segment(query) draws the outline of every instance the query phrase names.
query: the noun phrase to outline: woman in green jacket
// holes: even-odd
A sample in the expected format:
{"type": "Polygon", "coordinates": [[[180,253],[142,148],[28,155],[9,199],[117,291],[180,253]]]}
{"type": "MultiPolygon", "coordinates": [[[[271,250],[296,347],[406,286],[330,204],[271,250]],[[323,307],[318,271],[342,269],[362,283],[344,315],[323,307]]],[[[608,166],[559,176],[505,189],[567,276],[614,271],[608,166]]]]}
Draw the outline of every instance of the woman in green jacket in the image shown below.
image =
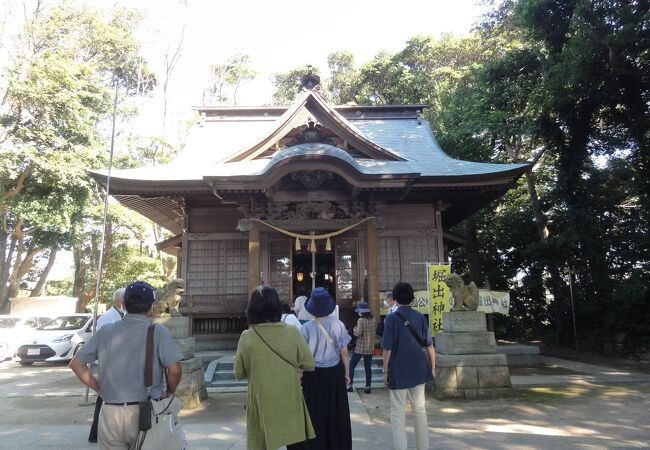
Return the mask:
{"type": "Polygon", "coordinates": [[[249,329],[243,332],[240,338],[235,358],[234,370],[236,379],[248,378],[247,421],[247,448],[254,450],[274,450],[286,445],[288,450],[296,450],[305,448],[305,440],[315,438],[314,431],[300,385],[300,378],[302,371],[314,371],[315,365],[310,349],[297,328],[280,321],[281,315],[281,305],[276,290],[269,286],[260,286],[252,292],[247,310],[249,329]]]}

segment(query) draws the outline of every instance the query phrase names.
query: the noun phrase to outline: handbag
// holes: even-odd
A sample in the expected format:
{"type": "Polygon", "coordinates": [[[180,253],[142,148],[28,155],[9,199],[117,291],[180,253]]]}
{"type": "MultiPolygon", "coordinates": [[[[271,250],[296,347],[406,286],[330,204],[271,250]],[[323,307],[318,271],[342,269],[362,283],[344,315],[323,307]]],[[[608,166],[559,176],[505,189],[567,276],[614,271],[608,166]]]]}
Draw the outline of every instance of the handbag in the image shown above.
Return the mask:
{"type": "Polygon", "coordinates": [[[187,442],[178,415],[184,404],[181,399],[173,395],[163,399],[155,400],[151,399],[150,393],[153,383],[153,343],[155,323],[148,327],[145,363],[145,386],[147,390],[148,397],[146,401],[140,403],[139,420],[139,434],[135,442],[131,445],[130,450],[186,450],[187,442]]]}

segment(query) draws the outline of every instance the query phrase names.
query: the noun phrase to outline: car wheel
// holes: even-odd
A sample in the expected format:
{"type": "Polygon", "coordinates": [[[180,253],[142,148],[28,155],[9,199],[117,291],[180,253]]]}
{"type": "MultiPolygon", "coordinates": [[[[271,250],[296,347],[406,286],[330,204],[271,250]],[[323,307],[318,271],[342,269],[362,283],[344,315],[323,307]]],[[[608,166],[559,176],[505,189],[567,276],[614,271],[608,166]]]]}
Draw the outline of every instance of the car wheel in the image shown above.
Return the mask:
{"type": "Polygon", "coordinates": [[[19,364],[23,366],[29,366],[33,364],[33,362],[31,362],[19,361],[19,364]]]}

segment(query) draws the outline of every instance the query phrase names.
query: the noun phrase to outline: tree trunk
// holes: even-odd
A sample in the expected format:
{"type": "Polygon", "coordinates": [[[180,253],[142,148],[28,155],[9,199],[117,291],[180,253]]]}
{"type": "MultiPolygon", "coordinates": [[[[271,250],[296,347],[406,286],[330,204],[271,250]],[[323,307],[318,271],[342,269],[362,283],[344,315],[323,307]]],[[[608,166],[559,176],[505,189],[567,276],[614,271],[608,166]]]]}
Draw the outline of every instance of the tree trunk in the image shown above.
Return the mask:
{"type": "Polygon", "coordinates": [[[12,234],[11,239],[9,233],[6,232],[3,227],[0,227],[0,257],[1,255],[0,264],[0,313],[7,313],[6,307],[8,302],[7,282],[8,282],[10,268],[16,241],[12,234]]]}
{"type": "MultiPolygon", "coordinates": [[[[551,289],[553,297],[553,309],[556,320],[555,327],[555,343],[559,344],[563,331],[563,317],[565,309],[564,304],[565,303],[562,286],[563,284],[558,267],[552,262],[547,260],[545,262],[551,278],[551,289]]],[[[547,242],[549,232],[544,214],[541,209],[532,171],[527,171],[525,175],[526,176],[527,188],[531,202],[534,218],[537,228],[540,241],[544,246],[547,242]]]]}
{"type": "MultiPolygon", "coordinates": [[[[19,290],[19,273],[23,262],[24,240],[22,226],[21,224],[17,224],[14,231],[14,235],[16,240],[15,253],[15,258],[12,264],[7,284],[7,298],[15,297],[19,290]]],[[[9,261],[10,265],[11,261],[9,261]]]]}
{"type": "Polygon", "coordinates": [[[52,247],[50,252],[47,264],[43,271],[30,295],[31,297],[35,297],[40,295],[48,279],[51,270],[56,260],[56,256],[58,252],[58,248],[52,247]]]}

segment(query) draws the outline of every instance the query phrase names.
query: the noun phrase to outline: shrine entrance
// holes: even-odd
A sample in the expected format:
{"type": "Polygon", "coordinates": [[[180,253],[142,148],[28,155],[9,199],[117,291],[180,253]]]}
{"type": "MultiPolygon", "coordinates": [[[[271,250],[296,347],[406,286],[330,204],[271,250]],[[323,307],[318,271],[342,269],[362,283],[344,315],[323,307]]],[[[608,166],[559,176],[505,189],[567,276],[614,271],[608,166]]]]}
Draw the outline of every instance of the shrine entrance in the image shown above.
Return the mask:
{"type": "Polygon", "coordinates": [[[312,253],[306,245],[299,252],[294,249],[292,257],[292,278],[293,298],[299,295],[308,295],[314,287],[324,287],[336,301],[339,308],[339,318],[348,326],[356,317],[353,312],[353,302],[360,300],[358,251],[356,238],[337,237],[329,250],[325,241],[316,242],[316,252],[312,253]]]}
{"type": "Polygon", "coordinates": [[[300,295],[308,295],[314,287],[321,287],[326,288],[332,297],[336,298],[336,292],[335,275],[336,271],[335,264],[335,256],[334,249],[326,250],[325,243],[321,242],[316,244],[316,252],[312,253],[308,249],[302,248],[297,253],[295,250],[292,256],[293,266],[293,289],[294,297],[300,295]]]}

